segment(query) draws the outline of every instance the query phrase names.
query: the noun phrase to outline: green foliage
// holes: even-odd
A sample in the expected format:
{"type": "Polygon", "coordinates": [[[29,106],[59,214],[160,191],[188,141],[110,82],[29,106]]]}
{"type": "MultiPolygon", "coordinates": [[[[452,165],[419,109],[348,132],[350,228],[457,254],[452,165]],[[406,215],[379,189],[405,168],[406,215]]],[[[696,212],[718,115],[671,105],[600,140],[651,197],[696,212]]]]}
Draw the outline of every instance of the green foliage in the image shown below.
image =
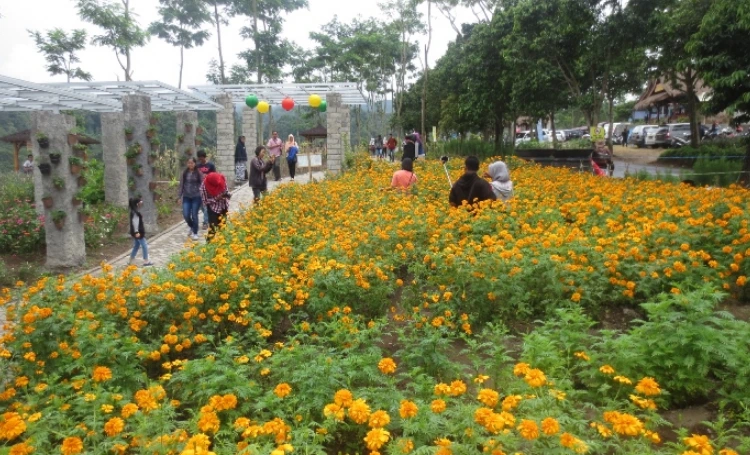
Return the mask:
{"type": "Polygon", "coordinates": [[[708,185],[720,187],[725,187],[738,182],[741,175],[743,165],[742,162],[728,160],[723,158],[715,159],[700,158],[694,163],[692,172],[686,174],[686,178],[692,180],[699,185],[708,185]]]}
{"type": "Polygon", "coordinates": [[[47,71],[52,75],[65,74],[69,83],[73,79],[78,79],[89,81],[92,79],[92,75],[78,67],[73,66],[81,61],[76,54],[85,48],[87,37],[86,31],[82,29],[72,30],[70,37],[63,29],[57,28],[46,32],[46,38],[38,31],[29,31],[29,33],[34,40],[39,51],[44,55],[47,62],[47,71]]]}
{"type": "Polygon", "coordinates": [[[478,138],[471,138],[469,139],[454,139],[444,142],[433,143],[430,148],[430,158],[436,158],[444,155],[455,156],[468,156],[472,155],[483,159],[495,156],[503,156],[511,152],[509,147],[502,143],[498,146],[493,142],[484,141],[478,138]]]}
{"type": "Polygon", "coordinates": [[[711,159],[717,159],[722,158],[730,161],[743,159],[745,155],[744,145],[742,141],[726,139],[728,140],[716,140],[705,142],[696,148],[688,146],[684,147],[667,149],[659,155],[659,161],[677,165],[692,166],[698,158],[711,159]]]}
{"type": "Polygon", "coordinates": [[[60,190],[64,188],[65,186],[65,180],[61,177],[56,176],[52,179],[54,187],[60,190]]]}
{"type": "Polygon", "coordinates": [[[44,243],[45,235],[43,227],[43,217],[36,213],[34,201],[33,181],[15,173],[5,173],[0,180],[0,226],[0,251],[11,253],[25,253],[38,250],[44,243]]]}
{"type": "Polygon", "coordinates": [[[87,168],[82,172],[86,180],[86,185],[81,188],[79,192],[79,196],[86,205],[94,205],[103,203],[105,198],[104,183],[104,166],[102,162],[98,160],[93,159],[87,162],[87,168]]]}
{"type": "Polygon", "coordinates": [[[89,217],[84,223],[84,238],[87,248],[96,248],[101,246],[111,239],[114,234],[123,230],[122,226],[127,222],[128,209],[123,207],[117,207],[110,204],[99,203],[98,205],[87,206],[83,213],[89,217]]]}
{"type": "Polygon", "coordinates": [[[51,217],[52,221],[54,222],[58,222],[63,221],[67,217],[67,213],[65,211],[61,210],[56,210],[52,212],[51,217]]]}

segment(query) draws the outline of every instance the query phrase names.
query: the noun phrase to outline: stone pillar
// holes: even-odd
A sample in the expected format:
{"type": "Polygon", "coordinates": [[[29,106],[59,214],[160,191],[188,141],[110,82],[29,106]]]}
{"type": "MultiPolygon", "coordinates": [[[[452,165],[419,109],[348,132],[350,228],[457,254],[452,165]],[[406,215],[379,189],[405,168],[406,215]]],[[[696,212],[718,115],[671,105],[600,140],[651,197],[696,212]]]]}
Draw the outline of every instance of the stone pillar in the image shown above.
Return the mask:
{"type": "Polygon", "coordinates": [[[329,93],[326,98],[328,107],[327,110],[327,130],[328,134],[327,141],[327,170],[335,174],[341,173],[342,168],[343,157],[344,149],[344,141],[349,139],[349,107],[342,105],[341,99],[341,95],[337,93],[329,93]]]}
{"type": "Polygon", "coordinates": [[[254,149],[264,141],[258,139],[258,133],[257,128],[258,124],[257,120],[258,116],[256,109],[250,108],[244,105],[242,115],[242,134],[246,137],[245,142],[248,153],[248,159],[249,161],[254,154],[254,149]]]}
{"type": "Polygon", "coordinates": [[[32,152],[37,163],[50,166],[51,170],[49,175],[42,175],[38,167],[34,170],[35,187],[40,189],[39,205],[43,207],[41,197],[51,197],[53,206],[49,209],[44,209],[46,246],[47,256],[46,265],[51,268],[62,268],[80,266],[85,262],[86,254],[84,236],[84,226],[78,213],[79,205],[74,203],[74,198],[78,193],[79,188],[78,181],[79,174],[72,174],[70,158],[73,157],[73,151],[68,142],[68,133],[76,127],[74,116],[44,112],[36,112],[32,117],[32,138],[38,133],[43,133],[48,137],[50,145],[47,149],[41,149],[36,140],[33,141],[32,152]],[[50,154],[59,154],[59,161],[56,165],[52,163],[50,154]],[[56,225],[54,221],[59,216],[61,223],[56,225]]]}
{"type": "Polygon", "coordinates": [[[222,95],[216,98],[216,102],[224,107],[224,109],[216,112],[217,130],[217,147],[214,162],[218,172],[222,173],[225,177],[229,188],[233,188],[234,184],[234,159],[235,137],[234,106],[231,99],[228,95],[222,95]]]}
{"type": "Polygon", "coordinates": [[[198,120],[197,112],[191,111],[183,111],[175,113],[176,123],[177,141],[175,148],[178,158],[179,165],[178,170],[180,175],[188,158],[193,157],[197,160],[197,150],[201,148],[196,143],[198,120]]]}
{"type": "Polygon", "coordinates": [[[136,155],[132,164],[128,165],[128,179],[134,181],[134,187],[129,188],[131,197],[140,196],[143,200],[143,205],[140,212],[143,217],[144,227],[146,231],[146,238],[153,236],[160,230],[157,221],[157,209],[153,193],[150,184],[154,179],[154,172],[152,167],[149,163],[149,155],[151,151],[151,147],[147,132],[150,125],[151,109],[151,102],[150,97],[142,95],[125,95],[122,99],[123,106],[124,128],[132,128],[133,134],[132,139],[127,142],[128,150],[139,145],[142,151],[136,155]]]}
{"type": "Polygon", "coordinates": [[[127,150],[124,128],[124,118],[122,113],[101,113],[102,144],[104,171],[105,202],[121,207],[128,207],[128,175],[125,154],[127,150]]]}

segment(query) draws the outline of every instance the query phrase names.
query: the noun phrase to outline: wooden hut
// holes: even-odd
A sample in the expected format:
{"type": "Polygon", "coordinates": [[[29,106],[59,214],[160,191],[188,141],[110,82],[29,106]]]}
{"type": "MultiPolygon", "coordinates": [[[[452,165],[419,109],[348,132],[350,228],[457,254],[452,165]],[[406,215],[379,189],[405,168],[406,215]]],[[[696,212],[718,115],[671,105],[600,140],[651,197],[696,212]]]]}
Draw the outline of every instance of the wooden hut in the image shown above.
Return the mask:
{"type": "MultiPolygon", "coordinates": [[[[20,163],[19,159],[20,151],[25,146],[30,153],[31,147],[31,130],[27,129],[0,138],[0,141],[13,144],[14,148],[14,171],[18,172],[20,168],[20,163]]],[[[100,141],[85,135],[78,135],[78,142],[87,145],[98,144],[102,143],[100,141]]]]}

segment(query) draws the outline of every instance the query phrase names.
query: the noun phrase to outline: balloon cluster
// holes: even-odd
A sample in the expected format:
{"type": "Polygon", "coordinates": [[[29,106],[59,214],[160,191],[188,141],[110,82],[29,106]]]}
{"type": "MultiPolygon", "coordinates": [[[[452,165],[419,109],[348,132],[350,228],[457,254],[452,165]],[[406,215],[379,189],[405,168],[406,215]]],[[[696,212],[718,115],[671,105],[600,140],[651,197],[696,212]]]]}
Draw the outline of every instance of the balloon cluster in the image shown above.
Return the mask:
{"type": "MultiPolygon", "coordinates": [[[[251,94],[246,97],[245,102],[248,107],[257,109],[262,115],[269,111],[270,107],[269,103],[266,101],[260,101],[256,95],[251,94]]],[[[314,94],[308,98],[309,105],[320,112],[326,112],[327,108],[327,102],[318,95],[314,94]]],[[[287,97],[282,100],[281,105],[284,110],[290,111],[295,107],[295,102],[291,97],[287,97]]]]}

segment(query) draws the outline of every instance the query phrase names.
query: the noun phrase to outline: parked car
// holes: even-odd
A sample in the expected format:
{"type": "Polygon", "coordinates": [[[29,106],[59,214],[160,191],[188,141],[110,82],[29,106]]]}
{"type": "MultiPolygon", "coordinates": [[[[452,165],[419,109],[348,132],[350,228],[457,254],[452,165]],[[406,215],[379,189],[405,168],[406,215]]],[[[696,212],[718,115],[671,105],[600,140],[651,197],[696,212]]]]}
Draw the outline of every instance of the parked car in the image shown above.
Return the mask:
{"type": "Polygon", "coordinates": [[[689,141],[691,135],[690,124],[688,123],[677,123],[673,124],[667,124],[666,126],[668,130],[666,139],[668,146],[672,147],[678,144],[682,145],[686,140],[689,141]]]}
{"type": "MultiPolygon", "coordinates": [[[[562,142],[566,140],[565,133],[561,130],[556,130],[556,137],[558,141],[562,142]]],[[[543,132],[547,141],[552,142],[552,131],[550,130],[543,130],[543,132]]]]}
{"type": "Polygon", "coordinates": [[[524,142],[530,142],[535,136],[533,135],[533,131],[526,131],[524,132],[520,132],[516,133],[515,142],[516,146],[517,145],[524,142]]]}
{"type": "Polygon", "coordinates": [[[646,136],[644,142],[644,147],[650,147],[654,148],[663,147],[668,145],[668,140],[669,128],[665,127],[649,128],[646,133],[646,136]]]}
{"type": "MultiPolygon", "coordinates": [[[[621,136],[626,127],[630,130],[634,126],[630,123],[613,123],[613,136],[621,136]]],[[[609,139],[609,123],[605,123],[603,126],[605,133],[605,137],[609,139]]]]}
{"type": "Polygon", "coordinates": [[[564,131],[566,138],[566,140],[570,140],[581,139],[583,132],[579,129],[569,129],[564,131]]]}
{"type": "Polygon", "coordinates": [[[631,129],[628,139],[628,143],[634,145],[639,148],[645,147],[645,142],[646,134],[649,129],[656,129],[657,127],[650,125],[637,125],[631,129]]]}

